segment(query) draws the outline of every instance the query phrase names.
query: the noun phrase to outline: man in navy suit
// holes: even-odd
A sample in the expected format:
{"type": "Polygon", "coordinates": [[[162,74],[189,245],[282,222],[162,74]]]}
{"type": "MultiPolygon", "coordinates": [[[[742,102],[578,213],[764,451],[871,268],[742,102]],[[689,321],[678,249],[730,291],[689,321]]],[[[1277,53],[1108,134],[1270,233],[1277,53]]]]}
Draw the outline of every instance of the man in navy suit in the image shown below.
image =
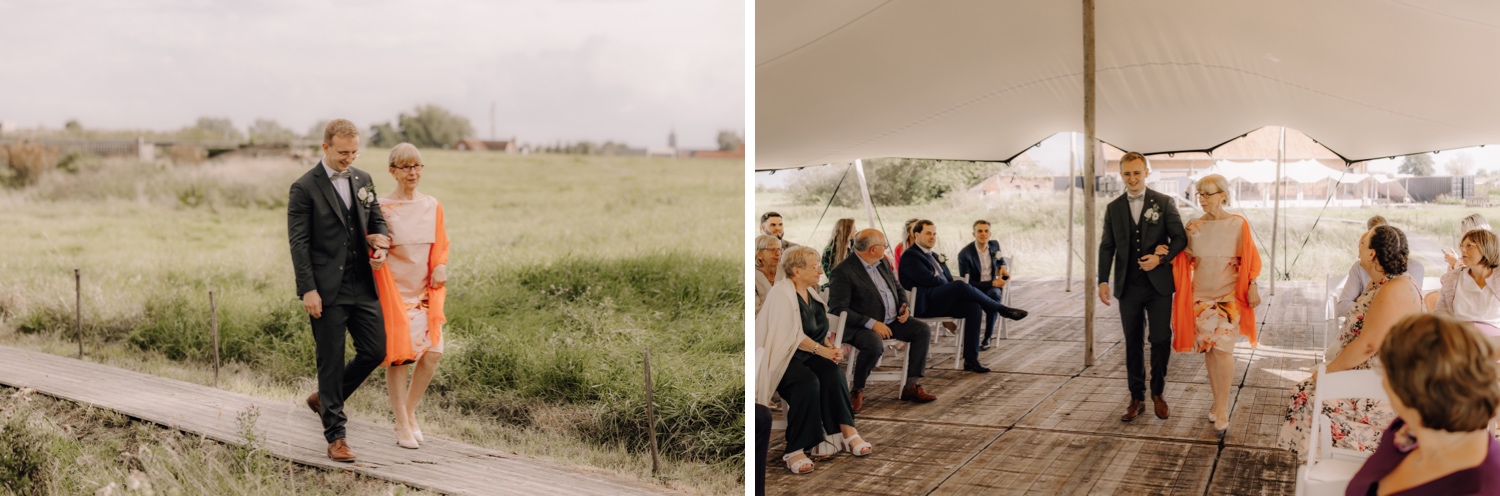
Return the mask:
{"type": "Polygon", "coordinates": [[[1145,379],[1144,340],[1149,340],[1151,347],[1151,388],[1155,414],[1163,420],[1169,417],[1168,405],[1162,395],[1171,347],[1170,323],[1175,285],[1170,261],[1187,246],[1185,229],[1171,197],[1146,188],[1145,182],[1150,166],[1142,154],[1131,152],[1122,157],[1120,174],[1127,191],[1106,206],[1098,259],[1098,296],[1105,305],[1110,305],[1111,295],[1118,298],[1125,340],[1128,383],[1131,400],[1121,421],[1133,421],[1144,409],[1145,379]],[[1113,267],[1115,285],[1113,292],[1108,281],[1113,267]],[[1149,321],[1149,339],[1145,336],[1149,321]]]}
{"type": "MultiPolygon", "coordinates": [[[[960,277],[966,277],[968,283],[997,302],[1002,301],[1003,289],[1010,279],[1006,260],[1000,255],[1001,249],[998,241],[991,239],[991,224],[982,218],[973,224],[975,243],[966,245],[958,254],[960,277]],[[984,246],[982,259],[979,255],[979,246],[984,246]]],[[[999,312],[986,312],[986,319],[983,337],[980,342],[980,352],[989,349],[994,327],[999,316],[1014,320],[1022,320],[1029,314],[1025,311],[1001,305],[999,312]]]]}
{"type": "Polygon", "coordinates": [[[912,226],[917,239],[915,247],[904,252],[899,265],[900,281],[904,289],[916,288],[915,315],[919,317],[952,317],[965,319],[962,356],[965,371],[984,373],[991,371],[978,362],[978,346],[980,328],[985,312],[999,312],[1003,307],[995,300],[964,281],[955,281],[946,264],[946,257],[932,252],[936,237],[936,226],[929,220],[920,220],[912,226]]]}

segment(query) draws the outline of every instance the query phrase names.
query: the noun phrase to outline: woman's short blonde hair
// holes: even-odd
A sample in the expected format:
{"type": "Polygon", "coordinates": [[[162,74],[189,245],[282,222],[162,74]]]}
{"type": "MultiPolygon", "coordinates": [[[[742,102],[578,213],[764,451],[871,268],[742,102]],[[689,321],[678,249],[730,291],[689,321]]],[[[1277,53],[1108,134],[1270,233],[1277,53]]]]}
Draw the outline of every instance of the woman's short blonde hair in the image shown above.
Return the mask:
{"type": "Polygon", "coordinates": [[[398,165],[403,165],[422,164],[422,159],[420,153],[416,147],[410,143],[404,142],[392,148],[389,155],[389,167],[395,167],[398,165]]]}
{"type": "Polygon", "coordinates": [[[1462,239],[1463,242],[1472,242],[1477,245],[1481,258],[1481,263],[1492,269],[1500,266],[1500,240],[1493,231],[1482,229],[1476,229],[1466,232],[1462,239]]]}
{"type": "Polygon", "coordinates": [[[789,279],[793,276],[794,270],[799,269],[806,269],[817,266],[820,262],[818,252],[812,248],[798,245],[788,249],[783,253],[781,260],[781,269],[784,276],[789,279]]]}
{"type": "Polygon", "coordinates": [[[1424,427],[1452,432],[1472,432],[1486,428],[1500,406],[1500,378],[1490,342],[1469,323],[1438,314],[1420,313],[1403,318],[1391,328],[1380,347],[1378,354],[1390,390],[1408,407],[1419,412],[1424,427]]]}
{"type": "Polygon", "coordinates": [[[1226,206],[1230,204],[1230,182],[1224,176],[1217,174],[1211,174],[1200,179],[1196,185],[1196,189],[1200,195],[1204,192],[1204,185],[1213,185],[1218,191],[1223,193],[1224,197],[1223,201],[1226,206]]]}

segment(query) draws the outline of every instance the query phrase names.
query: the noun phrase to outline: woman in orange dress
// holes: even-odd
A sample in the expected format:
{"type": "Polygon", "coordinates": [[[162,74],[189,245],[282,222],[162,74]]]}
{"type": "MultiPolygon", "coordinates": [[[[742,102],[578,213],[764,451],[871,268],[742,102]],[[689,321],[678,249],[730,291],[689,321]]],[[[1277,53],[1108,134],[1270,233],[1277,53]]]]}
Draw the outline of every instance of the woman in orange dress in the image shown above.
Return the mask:
{"type": "Polygon", "coordinates": [[[387,378],[398,446],[416,449],[423,438],[414,413],[433,376],[444,349],[444,338],[442,332],[448,246],[442,207],[436,199],[417,191],[424,165],[416,146],[402,142],[390,151],[389,170],[398,183],[389,196],[378,199],[392,239],[388,258],[376,278],[386,322],[388,345],[387,378]],[[416,365],[408,384],[408,363],[416,365]]]}

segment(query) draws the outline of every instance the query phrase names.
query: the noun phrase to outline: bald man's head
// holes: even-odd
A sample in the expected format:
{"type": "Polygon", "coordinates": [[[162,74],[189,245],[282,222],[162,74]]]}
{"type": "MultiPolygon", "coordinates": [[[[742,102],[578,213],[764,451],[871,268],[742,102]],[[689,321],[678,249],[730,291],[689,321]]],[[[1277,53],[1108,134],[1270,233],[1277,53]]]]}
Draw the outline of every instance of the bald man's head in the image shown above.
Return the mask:
{"type": "Polygon", "coordinates": [[[858,232],[855,236],[853,246],[857,256],[867,263],[871,263],[883,257],[884,251],[887,244],[887,240],[881,231],[874,229],[866,229],[858,232]]]}

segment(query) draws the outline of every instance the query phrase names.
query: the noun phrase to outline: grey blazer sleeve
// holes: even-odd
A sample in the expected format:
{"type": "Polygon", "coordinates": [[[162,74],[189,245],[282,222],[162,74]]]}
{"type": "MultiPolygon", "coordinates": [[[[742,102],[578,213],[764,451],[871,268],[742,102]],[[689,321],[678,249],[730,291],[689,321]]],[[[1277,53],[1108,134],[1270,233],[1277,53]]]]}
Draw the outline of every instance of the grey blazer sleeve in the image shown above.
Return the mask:
{"type": "Polygon", "coordinates": [[[300,181],[292,184],[289,195],[287,224],[291,256],[297,289],[297,295],[300,299],[305,293],[316,290],[311,261],[310,240],[313,211],[312,197],[300,181]]]}

